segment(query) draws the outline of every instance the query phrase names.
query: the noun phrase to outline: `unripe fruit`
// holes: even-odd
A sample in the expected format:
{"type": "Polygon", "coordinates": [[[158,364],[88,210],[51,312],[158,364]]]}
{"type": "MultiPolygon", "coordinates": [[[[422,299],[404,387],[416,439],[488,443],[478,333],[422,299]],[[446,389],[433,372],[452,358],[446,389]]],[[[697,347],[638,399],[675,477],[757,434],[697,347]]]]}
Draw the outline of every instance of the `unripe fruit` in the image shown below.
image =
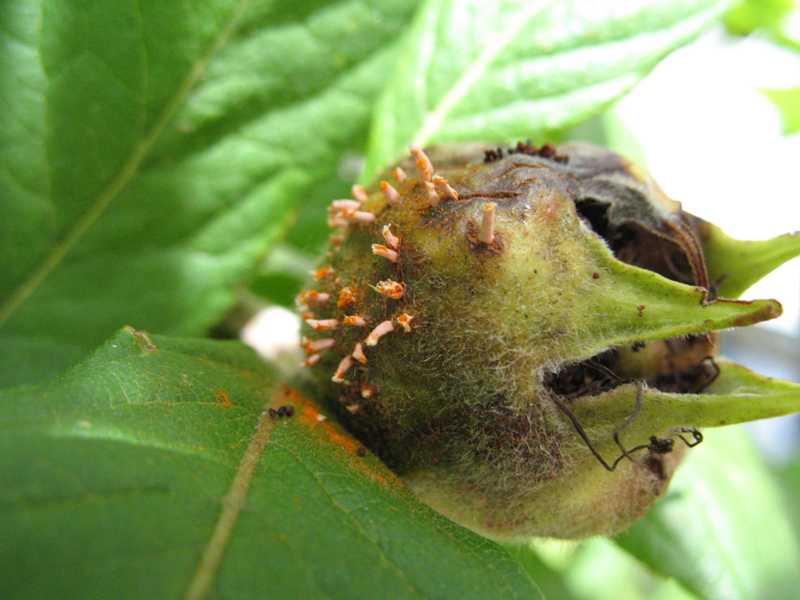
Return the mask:
{"type": "Polygon", "coordinates": [[[725,237],[716,228],[682,211],[650,178],[613,152],[585,144],[490,149],[476,144],[433,148],[428,155],[418,148],[373,189],[354,188],[354,200],[334,200],[329,221],[336,229],[325,264],[316,273],[316,288],[300,295],[306,318],[305,359],[326,395],[337,404],[346,426],[410,484],[421,498],[459,523],[498,540],[546,536],[569,538],[617,532],[642,515],[664,491],[686,448],[703,439],[695,427],[719,425],[800,410],[793,384],[769,384],[736,365],[717,360],[717,330],[777,317],[781,309],[776,301],[741,302],[717,296],[738,294],[763,274],[800,251],[796,238],[781,238],[757,247],[725,237]]]}

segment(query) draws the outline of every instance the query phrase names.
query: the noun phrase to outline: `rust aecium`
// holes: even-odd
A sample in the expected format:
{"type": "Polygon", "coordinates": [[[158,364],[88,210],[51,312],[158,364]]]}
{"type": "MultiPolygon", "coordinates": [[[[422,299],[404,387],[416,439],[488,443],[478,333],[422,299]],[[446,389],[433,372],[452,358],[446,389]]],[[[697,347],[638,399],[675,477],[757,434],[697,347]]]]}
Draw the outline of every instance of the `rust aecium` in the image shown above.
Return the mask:
{"type": "Polygon", "coordinates": [[[718,357],[717,331],[777,317],[782,309],[776,300],[739,301],[735,297],[769,270],[800,252],[797,236],[762,242],[742,242],[729,238],[712,225],[683,211],[641,170],[613,152],[586,144],[544,145],[521,143],[511,147],[473,144],[411,149],[410,157],[389,168],[373,187],[354,187],[354,198],[334,200],[328,218],[335,230],[330,249],[310,288],[297,298],[305,313],[305,363],[352,433],[396,471],[421,498],[456,521],[494,539],[523,539],[532,536],[578,537],[617,532],[642,515],[665,490],[677,465],[702,438],[701,428],[798,411],[798,386],[763,378],[718,357]]]}

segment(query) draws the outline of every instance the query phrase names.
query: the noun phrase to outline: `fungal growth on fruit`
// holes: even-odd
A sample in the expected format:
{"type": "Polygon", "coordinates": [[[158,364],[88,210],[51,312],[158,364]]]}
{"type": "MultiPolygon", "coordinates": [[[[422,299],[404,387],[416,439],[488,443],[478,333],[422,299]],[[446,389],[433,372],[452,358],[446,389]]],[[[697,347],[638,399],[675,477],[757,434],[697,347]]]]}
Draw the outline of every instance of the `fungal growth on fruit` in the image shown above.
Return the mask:
{"type": "Polygon", "coordinates": [[[329,224],[336,229],[325,261],[314,274],[314,287],[298,295],[305,321],[304,362],[353,434],[398,473],[422,499],[459,523],[497,539],[522,539],[532,536],[576,537],[617,532],[642,515],[665,490],[678,463],[703,437],[698,429],[800,411],[796,387],[763,378],[718,357],[718,330],[752,324],[779,316],[782,307],[774,300],[740,301],[735,298],[767,272],[800,252],[797,236],[784,236],[768,242],[741,242],[727,237],[711,224],[685,212],[642,171],[613,152],[586,144],[544,145],[520,143],[510,148],[476,144],[412,149],[410,158],[390,168],[374,188],[353,187],[353,198],[332,201],[329,224]]]}

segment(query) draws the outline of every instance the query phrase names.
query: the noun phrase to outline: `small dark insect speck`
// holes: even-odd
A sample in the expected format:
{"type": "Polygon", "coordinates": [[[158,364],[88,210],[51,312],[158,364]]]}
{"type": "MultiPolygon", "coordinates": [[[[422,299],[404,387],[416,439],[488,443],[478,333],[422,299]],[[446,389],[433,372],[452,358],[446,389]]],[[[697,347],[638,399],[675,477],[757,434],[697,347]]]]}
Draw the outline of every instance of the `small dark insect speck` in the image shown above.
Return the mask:
{"type": "Polygon", "coordinates": [[[367,450],[363,446],[359,446],[356,451],[356,454],[360,457],[365,457],[367,454],[367,450]]]}
{"type": "Polygon", "coordinates": [[[274,419],[277,418],[288,417],[292,417],[296,411],[292,405],[283,405],[276,409],[270,408],[268,412],[270,417],[274,419]]]}
{"type": "Polygon", "coordinates": [[[594,279],[598,279],[600,278],[600,274],[597,272],[593,272],[592,274],[592,278],[594,279]]]}
{"type": "Polygon", "coordinates": [[[646,346],[645,342],[639,341],[637,341],[632,344],[631,349],[632,352],[637,352],[644,348],[646,346]]]}

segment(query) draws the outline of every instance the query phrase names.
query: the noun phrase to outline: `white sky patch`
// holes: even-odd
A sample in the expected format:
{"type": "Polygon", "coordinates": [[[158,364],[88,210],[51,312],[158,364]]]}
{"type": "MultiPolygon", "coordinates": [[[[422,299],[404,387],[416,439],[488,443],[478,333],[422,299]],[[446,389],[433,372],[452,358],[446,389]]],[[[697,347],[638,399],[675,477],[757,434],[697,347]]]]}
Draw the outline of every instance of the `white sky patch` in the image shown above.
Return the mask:
{"type": "Polygon", "coordinates": [[[287,358],[296,358],[298,363],[300,359],[300,318],[293,312],[283,307],[273,306],[258,312],[247,324],[241,332],[241,338],[243,342],[255,349],[262,357],[272,361],[287,358]]]}

